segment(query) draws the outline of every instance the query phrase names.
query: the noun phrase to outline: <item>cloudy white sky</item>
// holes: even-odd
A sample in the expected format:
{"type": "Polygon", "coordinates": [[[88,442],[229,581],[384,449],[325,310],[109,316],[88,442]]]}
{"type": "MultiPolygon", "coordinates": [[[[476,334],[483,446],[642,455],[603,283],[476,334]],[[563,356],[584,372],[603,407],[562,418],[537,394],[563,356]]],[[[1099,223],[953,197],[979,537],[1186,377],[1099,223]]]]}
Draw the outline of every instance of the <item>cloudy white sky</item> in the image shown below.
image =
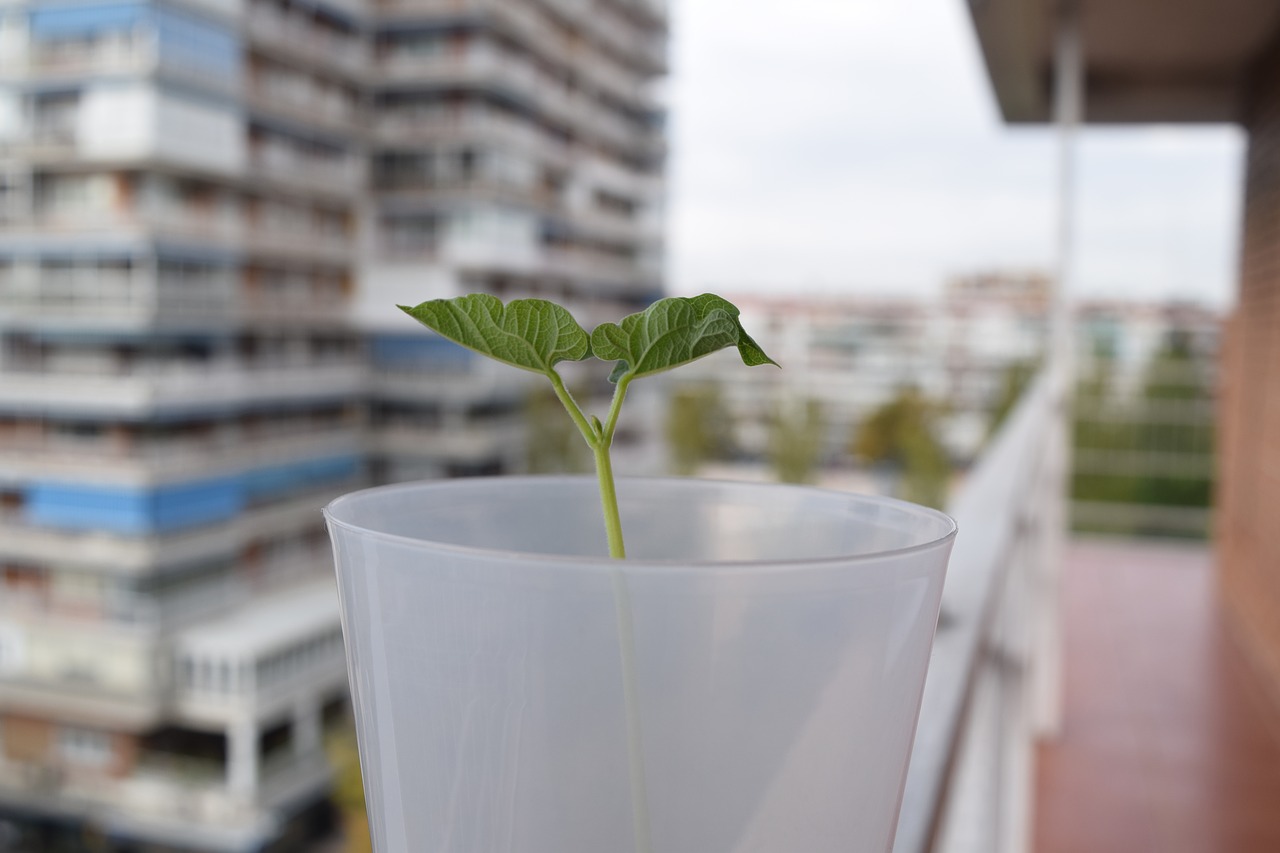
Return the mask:
{"type": "MultiPolygon", "coordinates": [[[[995,269],[1052,269],[1055,256],[1056,140],[1051,131],[1002,126],[982,65],[964,0],[672,0],[671,159],[669,178],[669,270],[673,293],[716,289],[728,292],[931,292],[952,275],[995,269]]],[[[1079,147],[1077,290],[1080,294],[1193,299],[1224,307],[1234,299],[1244,135],[1232,127],[1087,129],[1079,147]]]]}

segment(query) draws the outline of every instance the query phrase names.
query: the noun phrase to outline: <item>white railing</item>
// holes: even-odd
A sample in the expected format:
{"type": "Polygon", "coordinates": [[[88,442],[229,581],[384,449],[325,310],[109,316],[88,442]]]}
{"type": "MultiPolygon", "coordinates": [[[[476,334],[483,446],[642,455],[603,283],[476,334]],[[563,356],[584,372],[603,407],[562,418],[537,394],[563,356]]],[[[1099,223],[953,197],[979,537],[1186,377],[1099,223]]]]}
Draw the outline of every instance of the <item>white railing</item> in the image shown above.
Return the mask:
{"type": "Polygon", "coordinates": [[[0,403],[50,406],[122,412],[143,411],[169,406],[330,397],[355,394],[364,386],[365,366],[357,357],[279,364],[257,364],[182,362],[143,362],[128,364],[101,353],[100,357],[47,361],[41,364],[7,365],[0,373],[0,403]]]}
{"type": "Polygon", "coordinates": [[[353,34],[342,34],[317,26],[307,14],[285,12],[273,4],[253,2],[246,8],[243,28],[252,40],[299,57],[306,57],[327,67],[337,66],[352,74],[362,73],[366,68],[368,54],[364,42],[353,34]]]}
{"type": "Polygon", "coordinates": [[[164,439],[123,440],[115,436],[100,436],[70,441],[55,435],[42,436],[0,437],[0,475],[16,478],[55,478],[78,482],[111,483],[146,486],[210,475],[250,470],[287,461],[364,452],[364,433],[357,424],[306,427],[300,425],[286,434],[262,436],[229,431],[218,435],[164,439]]]}
{"type": "Polygon", "coordinates": [[[1065,367],[1054,367],[1041,374],[971,471],[949,509],[960,526],[945,588],[940,623],[928,677],[894,853],[1020,853],[1027,850],[1034,740],[1057,727],[1058,695],[1056,591],[1059,559],[1065,526],[1067,380],[1065,367]]]}

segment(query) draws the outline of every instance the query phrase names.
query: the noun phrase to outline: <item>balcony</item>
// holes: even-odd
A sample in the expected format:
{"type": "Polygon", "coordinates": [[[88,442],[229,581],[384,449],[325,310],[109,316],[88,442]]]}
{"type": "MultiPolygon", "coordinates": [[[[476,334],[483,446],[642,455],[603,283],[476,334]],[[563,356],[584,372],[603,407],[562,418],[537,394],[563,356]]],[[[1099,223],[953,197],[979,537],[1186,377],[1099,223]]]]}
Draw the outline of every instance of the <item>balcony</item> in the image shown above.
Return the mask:
{"type": "Polygon", "coordinates": [[[469,464],[479,464],[494,458],[523,457],[527,431],[522,419],[516,418],[469,420],[446,426],[428,426],[399,421],[375,429],[374,443],[375,451],[384,456],[417,457],[469,464]]]}
{"type": "Polygon", "coordinates": [[[37,327],[92,328],[143,329],[161,327],[207,326],[220,318],[229,323],[234,316],[236,281],[229,275],[213,278],[197,288],[141,268],[119,272],[85,268],[64,276],[45,275],[36,267],[9,267],[0,273],[0,303],[5,306],[4,325],[37,327]]]}
{"type": "Polygon", "coordinates": [[[92,413],[97,416],[127,418],[158,413],[235,407],[248,404],[313,399],[333,399],[357,395],[362,387],[365,371],[362,363],[353,359],[329,359],[310,364],[245,366],[221,363],[151,363],[126,366],[106,355],[72,365],[11,365],[0,371],[0,406],[12,410],[39,409],[68,413],[92,413]]]}
{"type": "Polygon", "coordinates": [[[265,721],[291,710],[301,701],[320,695],[342,694],[347,678],[336,592],[332,579],[328,577],[265,596],[221,619],[180,632],[173,643],[176,666],[176,710],[181,718],[200,726],[226,726],[246,718],[265,721]]]}
{"type": "Polygon", "coordinates": [[[322,155],[309,153],[297,146],[276,142],[250,143],[246,173],[248,178],[309,195],[318,193],[346,200],[359,190],[364,179],[364,160],[350,154],[322,155]]]}
{"type": "Polygon", "coordinates": [[[96,719],[103,725],[116,726],[131,730],[156,724],[164,712],[170,683],[163,665],[164,653],[154,632],[137,630],[131,626],[49,619],[39,612],[6,611],[1,617],[7,649],[5,668],[0,674],[0,709],[16,713],[58,714],[65,719],[96,719]]]}
{"type": "Polygon", "coordinates": [[[44,44],[34,41],[24,59],[4,70],[4,77],[52,79],[112,75],[139,75],[149,73],[157,66],[159,58],[153,42],[139,33],[120,33],[91,43],[71,42],[44,44]]]}
{"type": "Polygon", "coordinates": [[[44,478],[67,482],[106,483],[142,487],[246,471],[295,460],[361,454],[365,437],[357,425],[321,428],[299,428],[284,435],[247,437],[234,431],[160,441],[144,440],[129,443],[108,435],[70,441],[54,436],[23,438],[0,438],[0,479],[19,481],[44,478]]]}
{"type": "Polygon", "coordinates": [[[319,26],[306,13],[281,11],[280,7],[269,3],[251,2],[246,4],[243,27],[249,44],[263,48],[265,53],[274,57],[287,58],[290,62],[312,70],[327,72],[337,69],[353,80],[362,80],[367,70],[368,55],[364,43],[353,33],[346,33],[319,26]]]}
{"type": "Polygon", "coordinates": [[[473,370],[458,372],[434,369],[429,366],[384,364],[375,367],[373,377],[373,393],[379,401],[420,402],[426,400],[437,401],[451,409],[471,404],[501,401],[522,400],[538,385],[534,378],[522,372],[502,369],[490,369],[485,363],[478,363],[473,370]]]}
{"type": "Polygon", "coordinates": [[[70,531],[30,525],[16,512],[0,513],[0,556],[19,562],[50,562],[69,567],[83,567],[125,576],[143,575],[160,567],[220,558],[233,558],[251,541],[314,529],[320,508],[338,495],[367,485],[362,479],[354,478],[247,510],[232,520],[181,532],[142,536],[129,536],[101,531],[70,531]]]}
{"type": "Polygon", "coordinates": [[[156,844],[230,853],[257,848],[274,838],[281,816],[287,816],[289,806],[307,793],[313,795],[329,783],[329,769],[322,752],[313,751],[298,755],[280,756],[262,767],[261,794],[253,798],[232,790],[225,780],[225,770],[219,762],[175,759],[161,754],[141,754],[134,772],[123,780],[75,776],[56,763],[27,763],[0,759],[0,798],[33,814],[55,813],[65,818],[93,819],[113,834],[156,844]]]}
{"type": "Polygon", "coordinates": [[[527,121],[477,109],[464,109],[447,111],[384,107],[378,114],[373,125],[373,131],[378,142],[388,146],[492,143],[517,149],[557,165],[568,165],[571,154],[569,147],[527,121]]]}
{"type": "Polygon", "coordinates": [[[949,507],[961,530],[951,560],[894,849],[896,853],[921,853],[947,849],[947,837],[963,838],[958,850],[1002,851],[1003,820],[1015,825],[1026,813],[1022,798],[1031,785],[1029,758],[1034,740],[1050,726],[1055,712],[1057,669],[1055,576],[1065,517],[1067,375],[1060,361],[1038,377],[965,480],[949,507]]]}
{"type": "Polygon", "coordinates": [[[1258,692],[1254,667],[1233,635],[1215,585],[1214,555],[1201,544],[1101,539],[1074,542],[1067,551],[1063,587],[1065,694],[1063,736],[1038,746],[1038,788],[1035,801],[1034,849],[1045,851],[1118,851],[1127,850],[1260,851],[1280,849],[1280,822],[1272,805],[1280,800],[1280,742],[1274,728],[1280,709],[1258,692]]]}
{"type": "Polygon", "coordinates": [[[477,46],[458,53],[440,53],[420,54],[407,51],[388,51],[375,62],[383,82],[422,85],[481,87],[497,89],[524,103],[534,106],[548,124],[569,126],[609,147],[635,151],[646,157],[660,156],[664,147],[656,134],[652,140],[636,141],[638,129],[610,111],[595,98],[568,88],[544,74],[528,59],[477,46]]]}
{"type": "Polygon", "coordinates": [[[627,292],[639,287],[648,286],[651,281],[656,280],[656,276],[648,276],[638,264],[606,253],[583,248],[544,249],[543,262],[547,272],[573,280],[594,281],[598,289],[605,293],[627,292]]]}
{"type": "Polygon", "coordinates": [[[261,73],[248,79],[243,88],[243,96],[251,110],[274,116],[324,132],[348,135],[356,133],[361,126],[355,95],[336,87],[322,84],[316,79],[300,73],[280,73],[261,73]]]}

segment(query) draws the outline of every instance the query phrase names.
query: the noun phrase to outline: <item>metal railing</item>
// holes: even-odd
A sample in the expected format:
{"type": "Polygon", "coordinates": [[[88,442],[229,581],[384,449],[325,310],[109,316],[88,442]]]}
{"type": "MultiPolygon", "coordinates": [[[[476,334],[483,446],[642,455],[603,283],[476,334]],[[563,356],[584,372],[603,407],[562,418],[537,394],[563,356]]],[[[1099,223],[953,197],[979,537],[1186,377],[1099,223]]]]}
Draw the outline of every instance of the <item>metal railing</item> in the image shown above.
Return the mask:
{"type": "Polygon", "coordinates": [[[1034,738],[1057,727],[1057,620],[1054,614],[1059,556],[1065,529],[1066,425],[1068,384],[1065,365],[1058,364],[1041,373],[967,477],[949,508],[960,529],[950,564],[935,647],[925,691],[894,853],[970,852],[1009,853],[1026,849],[1034,738]]]}

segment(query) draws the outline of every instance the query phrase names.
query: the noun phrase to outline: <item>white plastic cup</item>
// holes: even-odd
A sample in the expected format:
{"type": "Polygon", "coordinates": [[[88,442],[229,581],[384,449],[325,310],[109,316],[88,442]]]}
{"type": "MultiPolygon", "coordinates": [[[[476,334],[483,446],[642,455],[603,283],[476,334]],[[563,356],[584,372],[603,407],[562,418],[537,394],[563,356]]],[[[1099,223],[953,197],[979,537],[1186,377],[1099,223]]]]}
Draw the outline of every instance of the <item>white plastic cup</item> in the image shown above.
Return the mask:
{"type": "Polygon", "coordinates": [[[335,548],[345,640],[373,843],[377,853],[836,853],[886,853],[891,849],[955,524],[944,514],[904,502],[794,486],[669,479],[621,480],[617,488],[629,559],[609,560],[595,479],[530,477],[455,480],[374,488],[342,496],[325,509],[335,548]]]}

